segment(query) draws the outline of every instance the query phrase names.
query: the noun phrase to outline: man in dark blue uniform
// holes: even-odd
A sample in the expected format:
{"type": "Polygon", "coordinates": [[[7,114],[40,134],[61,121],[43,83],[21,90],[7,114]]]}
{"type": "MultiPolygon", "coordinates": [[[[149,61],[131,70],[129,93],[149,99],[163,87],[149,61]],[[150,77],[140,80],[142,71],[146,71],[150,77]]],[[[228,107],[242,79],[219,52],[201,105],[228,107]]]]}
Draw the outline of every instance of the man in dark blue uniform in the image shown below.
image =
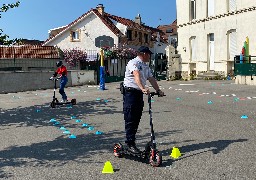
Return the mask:
{"type": "Polygon", "coordinates": [[[143,98],[143,94],[147,94],[151,91],[146,87],[146,81],[148,80],[154,89],[158,92],[161,97],[165,94],[160,90],[157,82],[153,76],[149,67],[147,63],[150,59],[151,52],[148,47],[142,46],[138,49],[138,53],[137,57],[129,61],[126,67],[124,82],[123,106],[123,110],[125,123],[126,139],[126,143],[128,146],[128,150],[133,153],[140,153],[140,150],[136,146],[135,142],[135,138],[142,114],[144,103],[143,98]]]}

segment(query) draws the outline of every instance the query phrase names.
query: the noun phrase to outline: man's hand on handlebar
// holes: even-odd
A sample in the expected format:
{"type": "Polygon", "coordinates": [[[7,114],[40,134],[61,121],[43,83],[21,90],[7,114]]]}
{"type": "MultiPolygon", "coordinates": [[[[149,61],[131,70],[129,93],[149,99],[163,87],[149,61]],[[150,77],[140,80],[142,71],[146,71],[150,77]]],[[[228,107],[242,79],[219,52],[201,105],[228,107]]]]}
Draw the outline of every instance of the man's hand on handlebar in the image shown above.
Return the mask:
{"type": "Polygon", "coordinates": [[[148,88],[144,88],[143,90],[142,88],[142,92],[147,95],[150,93],[149,89],[148,88]]]}
{"type": "Polygon", "coordinates": [[[61,77],[55,77],[53,76],[48,79],[50,80],[54,80],[54,78],[57,82],[60,78],[61,77]]]}

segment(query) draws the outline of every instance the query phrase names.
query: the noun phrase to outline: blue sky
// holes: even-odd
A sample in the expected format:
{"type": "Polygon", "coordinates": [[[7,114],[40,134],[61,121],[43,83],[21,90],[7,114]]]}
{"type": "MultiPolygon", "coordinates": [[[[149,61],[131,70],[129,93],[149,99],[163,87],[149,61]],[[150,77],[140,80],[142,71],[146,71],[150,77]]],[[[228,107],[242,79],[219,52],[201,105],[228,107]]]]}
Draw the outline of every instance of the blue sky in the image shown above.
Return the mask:
{"type": "MultiPolygon", "coordinates": [[[[48,30],[54,28],[66,25],[73,21],[80,16],[91,9],[96,7],[99,4],[103,4],[107,13],[134,20],[133,19],[140,13],[143,22],[147,25],[152,27],[156,27],[161,24],[162,25],[171,24],[176,18],[176,0],[163,0],[159,1],[153,0],[86,0],[20,0],[20,6],[17,8],[11,9],[5,13],[2,13],[2,18],[0,18],[0,29],[1,29],[12,38],[20,38],[42,40],[46,40],[48,37],[48,30]]],[[[16,2],[16,0],[1,0],[0,6],[4,4],[16,2]]]]}

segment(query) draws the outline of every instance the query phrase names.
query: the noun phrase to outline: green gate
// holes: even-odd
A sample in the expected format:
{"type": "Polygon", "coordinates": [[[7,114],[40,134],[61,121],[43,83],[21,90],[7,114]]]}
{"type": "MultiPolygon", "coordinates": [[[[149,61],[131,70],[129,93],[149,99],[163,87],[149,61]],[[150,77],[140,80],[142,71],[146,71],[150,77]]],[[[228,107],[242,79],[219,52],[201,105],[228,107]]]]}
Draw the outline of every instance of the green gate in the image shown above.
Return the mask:
{"type": "Polygon", "coordinates": [[[238,75],[249,76],[256,75],[256,56],[242,56],[242,57],[237,55],[237,56],[234,57],[234,75],[238,75]]]}
{"type": "Polygon", "coordinates": [[[125,73],[125,69],[127,64],[129,60],[127,59],[117,59],[105,58],[104,62],[105,70],[105,81],[106,83],[115,82],[123,81],[125,73]]]}
{"type": "MultiPolygon", "coordinates": [[[[114,59],[106,58],[104,59],[105,73],[105,83],[116,82],[123,81],[125,72],[126,65],[129,60],[130,59],[114,59]]],[[[84,70],[94,70],[97,75],[97,84],[99,84],[100,80],[100,69],[99,71],[100,65],[100,57],[97,53],[95,56],[98,57],[93,61],[89,61],[81,62],[81,69],[84,70]]]]}

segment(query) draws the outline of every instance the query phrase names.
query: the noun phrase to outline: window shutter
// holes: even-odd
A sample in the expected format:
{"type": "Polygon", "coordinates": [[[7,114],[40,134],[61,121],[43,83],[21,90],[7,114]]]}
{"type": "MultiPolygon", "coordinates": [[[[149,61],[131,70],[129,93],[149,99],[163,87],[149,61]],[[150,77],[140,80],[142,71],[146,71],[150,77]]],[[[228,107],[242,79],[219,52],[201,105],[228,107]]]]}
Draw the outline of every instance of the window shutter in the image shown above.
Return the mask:
{"type": "Polygon", "coordinates": [[[229,11],[235,11],[236,9],[236,0],[229,0],[229,11]]]}
{"type": "Polygon", "coordinates": [[[196,55],[197,57],[196,52],[196,46],[197,46],[196,42],[196,38],[192,38],[191,41],[191,50],[192,48],[191,54],[192,52],[191,57],[191,61],[196,61],[196,57],[197,59],[196,55]]]}
{"type": "Polygon", "coordinates": [[[210,16],[214,16],[214,1],[216,0],[208,0],[208,18],[210,16]]]}
{"type": "Polygon", "coordinates": [[[230,33],[229,36],[229,59],[232,60],[234,59],[235,55],[237,55],[237,33],[234,31],[230,33]]]}

